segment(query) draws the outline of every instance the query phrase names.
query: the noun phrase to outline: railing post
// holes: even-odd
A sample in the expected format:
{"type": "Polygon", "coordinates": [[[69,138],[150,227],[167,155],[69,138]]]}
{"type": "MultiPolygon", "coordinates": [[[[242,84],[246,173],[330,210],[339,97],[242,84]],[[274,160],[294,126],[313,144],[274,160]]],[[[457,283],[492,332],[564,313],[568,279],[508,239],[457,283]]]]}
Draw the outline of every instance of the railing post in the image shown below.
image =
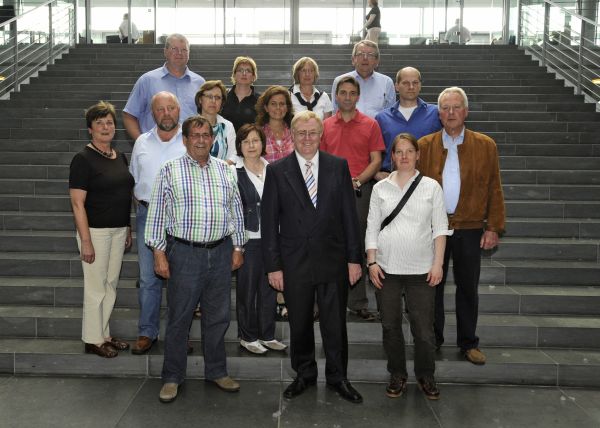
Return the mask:
{"type": "Polygon", "coordinates": [[[515,43],[518,46],[522,45],[521,44],[523,27],[522,22],[522,9],[523,5],[521,0],[518,0],[517,5],[517,31],[515,37],[516,38],[515,43]]]}
{"type": "Polygon", "coordinates": [[[49,17],[48,26],[48,63],[52,65],[53,53],[54,40],[53,33],[53,27],[52,23],[53,13],[52,3],[49,3],[48,6],[49,17]]]}
{"type": "Polygon", "coordinates": [[[12,38],[14,44],[13,51],[13,56],[14,60],[13,67],[13,80],[12,84],[14,93],[19,91],[19,51],[18,36],[17,19],[10,24],[11,39],[12,38]]]}
{"type": "Polygon", "coordinates": [[[547,63],[546,56],[547,58],[547,47],[549,43],[549,31],[550,9],[550,4],[546,2],[544,4],[544,29],[543,34],[542,57],[542,66],[546,67],[547,63]]]}
{"type": "Polygon", "coordinates": [[[582,68],[583,54],[583,50],[585,42],[584,34],[585,28],[585,21],[581,18],[580,33],[580,37],[578,53],[578,64],[577,79],[576,94],[579,95],[582,93],[582,68]]]}

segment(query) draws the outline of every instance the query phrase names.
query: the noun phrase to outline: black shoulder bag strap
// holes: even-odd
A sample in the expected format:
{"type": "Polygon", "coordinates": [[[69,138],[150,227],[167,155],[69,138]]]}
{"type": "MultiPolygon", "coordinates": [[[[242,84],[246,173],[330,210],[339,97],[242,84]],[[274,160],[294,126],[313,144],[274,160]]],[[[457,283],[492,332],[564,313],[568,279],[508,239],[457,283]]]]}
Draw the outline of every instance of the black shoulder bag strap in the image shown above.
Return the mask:
{"type": "Polygon", "coordinates": [[[422,174],[419,174],[415,179],[403,197],[393,211],[386,217],[382,223],[380,228],[380,232],[389,224],[390,224],[402,209],[412,194],[422,178],[422,174]]]}

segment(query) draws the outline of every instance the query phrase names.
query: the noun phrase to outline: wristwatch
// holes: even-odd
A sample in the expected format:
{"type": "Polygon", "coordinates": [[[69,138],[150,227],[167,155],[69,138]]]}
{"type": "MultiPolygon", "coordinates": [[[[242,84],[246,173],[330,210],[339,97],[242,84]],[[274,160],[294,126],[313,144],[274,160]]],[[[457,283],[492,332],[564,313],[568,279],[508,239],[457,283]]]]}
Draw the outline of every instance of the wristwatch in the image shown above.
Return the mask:
{"type": "Polygon", "coordinates": [[[373,262],[367,263],[366,267],[367,265],[367,269],[368,268],[372,266],[377,264],[377,262],[375,261],[373,262]]]}
{"type": "Polygon", "coordinates": [[[243,247],[241,246],[234,246],[233,250],[239,252],[241,252],[243,254],[245,251],[243,247]]]}
{"type": "Polygon", "coordinates": [[[353,181],[355,183],[357,188],[360,188],[362,184],[361,183],[359,179],[358,178],[354,178],[353,181]]]}

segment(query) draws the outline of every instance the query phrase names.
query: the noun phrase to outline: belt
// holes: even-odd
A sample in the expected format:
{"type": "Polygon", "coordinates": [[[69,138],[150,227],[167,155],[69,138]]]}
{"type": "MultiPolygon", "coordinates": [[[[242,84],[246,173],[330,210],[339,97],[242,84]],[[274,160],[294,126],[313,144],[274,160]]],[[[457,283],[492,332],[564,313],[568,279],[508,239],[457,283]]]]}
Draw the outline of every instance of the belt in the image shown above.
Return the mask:
{"type": "Polygon", "coordinates": [[[147,208],[148,208],[149,204],[147,201],[139,200],[138,199],[138,203],[142,205],[147,208]]]}
{"type": "Polygon", "coordinates": [[[176,241],[188,246],[191,246],[196,248],[200,248],[211,249],[216,247],[224,242],[227,237],[222,238],[216,241],[206,242],[198,242],[186,240],[175,236],[168,235],[168,237],[173,239],[176,241]]]}

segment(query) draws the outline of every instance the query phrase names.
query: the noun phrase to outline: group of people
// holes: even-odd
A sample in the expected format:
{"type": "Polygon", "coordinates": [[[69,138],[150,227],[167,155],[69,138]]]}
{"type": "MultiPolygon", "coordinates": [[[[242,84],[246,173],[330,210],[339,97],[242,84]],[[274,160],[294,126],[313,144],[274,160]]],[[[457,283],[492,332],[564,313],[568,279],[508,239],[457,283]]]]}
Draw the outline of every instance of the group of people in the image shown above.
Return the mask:
{"type": "Polygon", "coordinates": [[[123,251],[131,245],[130,205],[135,200],[137,245],[140,273],[138,338],[130,348],[133,354],[146,354],[158,339],[162,290],[166,279],[167,315],[160,401],[175,401],[186,373],[189,331],[197,305],[201,307],[201,339],[206,380],[231,393],[241,387],[227,372],[224,336],[230,324],[231,271],[237,271],[236,308],[240,345],[252,354],[286,350],[287,346],[275,337],[276,292],[283,293],[288,312],[291,365],[297,376],[283,393],[290,400],[315,384],[318,376],[313,328],[316,307],[326,360],[325,371],[327,386],[352,403],[362,403],[362,395],[348,382],[347,310],[363,321],[381,320],[390,377],[385,394],[396,398],[406,391],[408,378],[402,322],[404,301],[415,345],[415,377],[427,399],[440,398],[435,379],[435,352],[444,343],[444,288],[451,260],[456,293],[457,345],[470,363],[485,364],[476,333],[481,250],[494,248],[504,230],[505,213],[496,145],[491,138],[465,128],[469,101],[462,88],[448,87],[439,95],[437,106],[420,99],[422,79],[418,69],[406,66],[392,79],[376,71],[381,56],[376,43],[366,40],[356,43],[352,53],[353,70],[335,78],[330,97],[315,86],[320,71],[313,58],[303,57],[294,64],[292,87],[272,86],[259,95],[253,85],[258,76],[257,64],[251,57],[238,57],[234,62],[229,91],[221,81],[206,81],[187,67],[190,45],[185,37],[177,33],[166,38],[164,65],[139,77],[123,111],[123,125],[135,142],[129,166],[124,155],[111,146],[116,124],[115,108],[102,101],[85,112],[91,141],[72,161],[69,185],[84,273],[84,302],[82,336],[86,352],[112,359],[131,345],[110,335],[109,320],[114,304],[123,251]],[[366,287],[375,286],[376,312],[371,311],[366,287]]]}

